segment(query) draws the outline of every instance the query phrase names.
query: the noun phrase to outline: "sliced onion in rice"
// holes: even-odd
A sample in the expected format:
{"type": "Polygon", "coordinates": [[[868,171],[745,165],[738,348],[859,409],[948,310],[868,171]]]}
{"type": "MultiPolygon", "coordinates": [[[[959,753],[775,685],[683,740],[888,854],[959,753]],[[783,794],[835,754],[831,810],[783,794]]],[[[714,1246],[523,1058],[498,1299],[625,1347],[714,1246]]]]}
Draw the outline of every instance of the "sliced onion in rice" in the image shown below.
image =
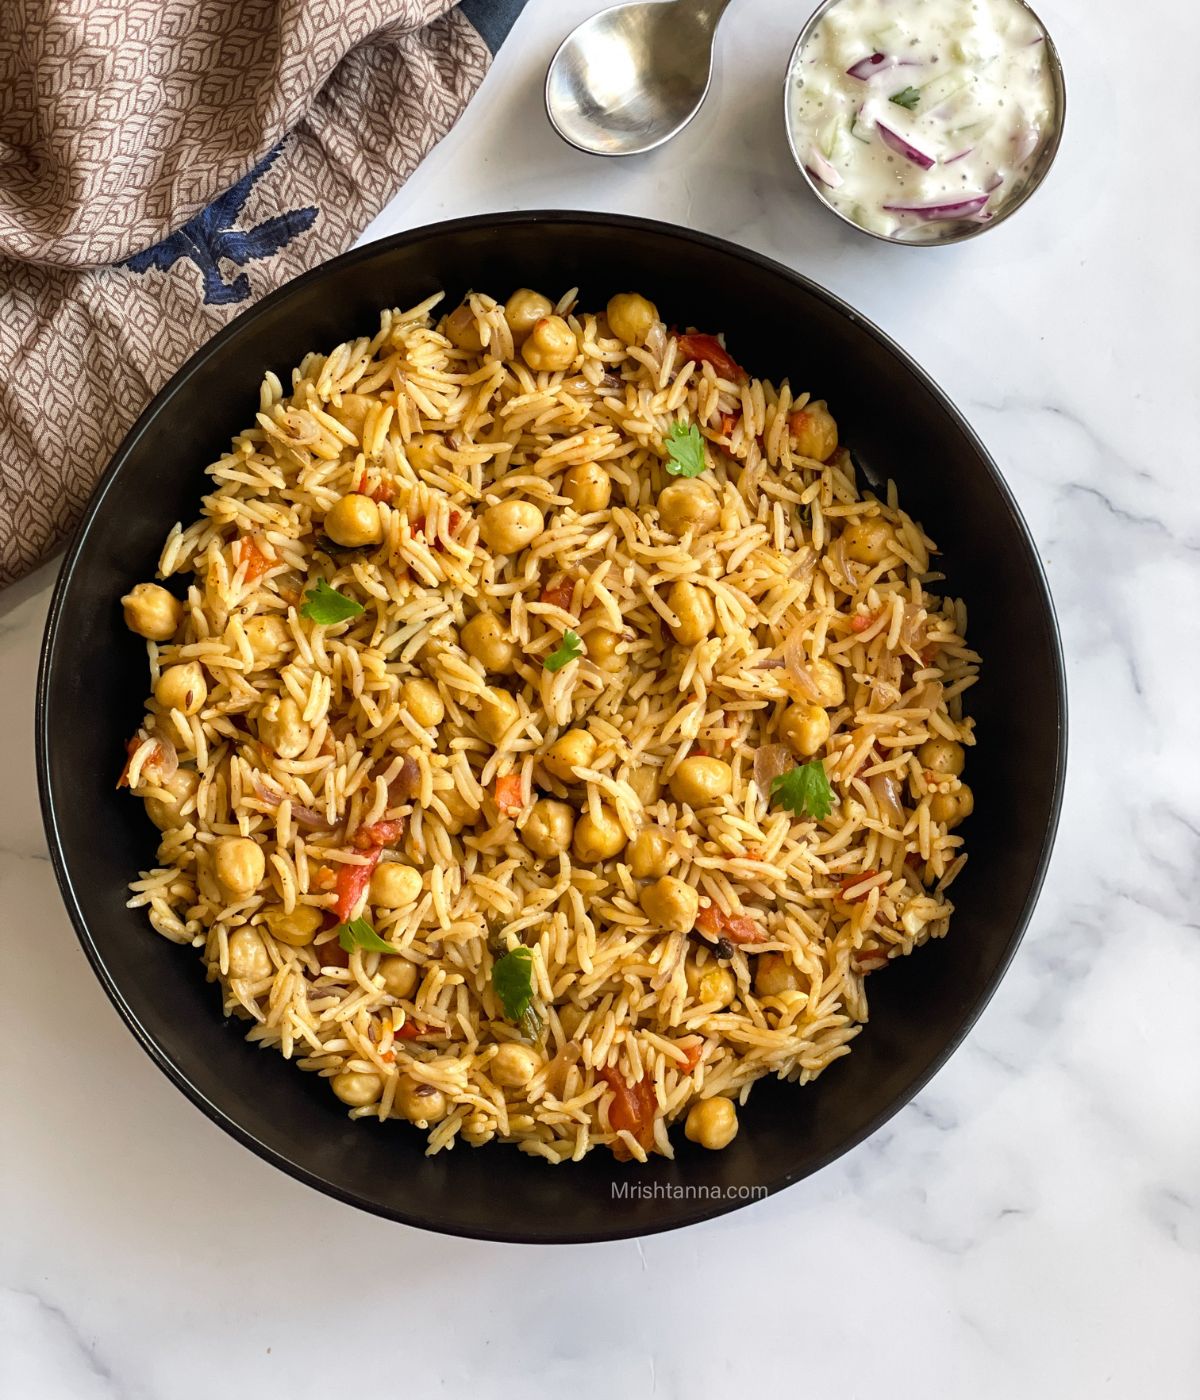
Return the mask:
{"type": "Polygon", "coordinates": [[[664,958],[663,965],[651,982],[651,988],[656,991],[660,991],[669,983],[686,954],[688,939],[687,934],[672,933],[671,937],[672,941],[664,958]]]}
{"type": "Polygon", "coordinates": [[[788,573],[790,578],[797,581],[805,581],[811,579],[816,570],[817,556],[812,547],[807,545],[797,552],[797,560],[788,573]]]}
{"type": "Polygon", "coordinates": [[[903,619],[899,632],[899,644],[909,650],[918,651],[925,645],[928,616],[924,607],[907,601],[903,606],[903,619]]]}
{"type": "MultiPolygon", "coordinates": [[[[310,830],[330,830],[330,823],[322,812],[298,802],[289,796],[292,821],[299,827],[310,830]]],[[[256,776],[254,780],[255,793],[261,800],[273,808],[277,808],[287,795],[273,789],[256,776]]]]}
{"type": "Polygon", "coordinates": [[[168,780],[177,772],[179,765],[178,755],[174,743],[156,726],[149,736],[155,740],[156,748],[152,750],[143,764],[143,776],[146,768],[152,766],[157,780],[164,781],[168,780]]]}
{"type": "Polygon", "coordinates": [[[799,625],[790,631],[784,643],[783,659],[786,671],[796,682],[802,693],[809,699],[815,702],[820,699],[821,693],[808,668],[808,660],[804,648],[803,636],[807,629],[805,625],[799,625]]]}
{"type": "Polygon", "coordinates": [[[891,826],[899,829],[904,826],[906,819],[901,798],[901,784],[893,772],[874,773],[868,780],[868,786],[874,798],[880,814],[891,826]]]}
{"type": "Polygon", "coordinates": [[[403,759],[400,770],[388,783],[389,805],[415,797],[421,787],[421,770],[415,759],[406,754],[403,759]]]}
{"type": "Polygon", "coordinates": [[[856,580],[846,553],[846,542],[843,534],[830,547],[828,555],[837,576],[843,580],[848,586],[849,591],[853,591],[856,585],[856,580]]]}
{"type": "Polygon", "coordinates": [[[754,754],[753,773],[755,783],[765,799],[770,798],[772,782],[795,766],[795,761],[791,751],[787,746],[775,744],[760,747],[754,754]]]}

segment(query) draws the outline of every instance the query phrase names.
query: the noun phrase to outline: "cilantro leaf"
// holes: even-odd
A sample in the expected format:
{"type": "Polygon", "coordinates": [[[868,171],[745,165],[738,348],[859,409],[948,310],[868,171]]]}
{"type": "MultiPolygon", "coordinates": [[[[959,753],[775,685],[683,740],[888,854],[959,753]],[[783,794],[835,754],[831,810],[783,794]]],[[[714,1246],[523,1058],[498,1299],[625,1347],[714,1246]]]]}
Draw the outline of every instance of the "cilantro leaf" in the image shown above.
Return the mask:
{"type": "Polygon", "coordinates": [[[668,474],[690,478],[700,475],[706,468],[703,438],[697,425],[684,423],[678,419],[671,426],[665,439],[665,445],[669,460],[665,465],[668,474]]]}
{"type": "Polygon", "coordinates": [[[832,809],[832,792],[823,764],[818,758],[773,779],[770,786],[770,795],[778,800],[779,804],[797,816],[810,816],[819,820],[826,818],[832,809]]]}
{"type": "Polygon", "coordinates": [[[586,652],[579,634],[570,629],[566,629],[563,634],[562,641],[557,649],[545,658],[543,664],[545,669],[553,673],[559,671],[571,661],[577,659],[586,652]]]}
{"type": "Polygon", "coordinates": [[[533,1007],[533,955],[529,948],[520,946],[506,953],[495,962],[492,972],[493,987],[508,1020],[520,1024],[533,1039],[541,1027],[541,1019],[533,1007]]]}
{"type": "Polygon", "coordinates": [[[907,86],[890,97],[889,101],[907,109],[911,111],[916,108],[920,99],[920,91],[912,86],[907,86]]]}
{"type": "Polygon", "coordinates": [[[396,951],[394,947],[379,937],[373,927],[366,919],[359,917],[341,925],[338,930],[338,942],[342,949],[348,953],[358,948],[368,951],[376,951],[390,954],[396,951]]]}
{"type": "Polygon", "coordinates": [[[300,611],[302,615],[322,625],[332,625],[363,613],[364,609],[360,603],[334,589],[323,578],[318,578],[314,586],[306,592],[300,611]]]}

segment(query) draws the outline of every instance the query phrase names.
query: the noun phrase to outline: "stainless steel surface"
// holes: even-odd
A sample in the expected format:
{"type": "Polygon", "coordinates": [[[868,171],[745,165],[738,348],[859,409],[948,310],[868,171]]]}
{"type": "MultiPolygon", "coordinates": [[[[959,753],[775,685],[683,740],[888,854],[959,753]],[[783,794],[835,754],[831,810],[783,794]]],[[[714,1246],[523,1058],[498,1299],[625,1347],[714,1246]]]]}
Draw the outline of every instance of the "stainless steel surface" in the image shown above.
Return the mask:
{"type": "Polygon", "coordinates": [[[549,65],[545,90],[546,108],[552,124],[565,141],[585,152],[609,156],[639,154],[663,144],[685,127],[702,105],[710,84],[716,28],[729,0],[644,0],[605,10],[578,26],[563,42],[549,65]]]}
{"type": "Polygon", "coordinates": [[[1044,145],[1026,182],[1017,196],[1001,207],[993,218],[985,222],[947,221],[943,232],[932,232],[933,225],[924,226],[931,232],[919,239],[905,238],[872,230],[857,223],[830,201],[823,185],[811,175],[797,148],[791,115],[790,92],[802,52],[812,32],[826,12],[841,0],[821,0],[803,27],[788,62],[784,85],[784,123],[789,149],[804,180],[823,205],[845,223],[870,237],[895,245],[917,247],[947,246],[976,237],[1000,225],[1027,202],[1043,181],[1058,152],[1064,130],[1066,113],[1066,90],[1061,60],[1047,27],[1027,0],[1016,0],[1029,12],[1044,34],[1055,95],[1054,129],[1044,145]]]}

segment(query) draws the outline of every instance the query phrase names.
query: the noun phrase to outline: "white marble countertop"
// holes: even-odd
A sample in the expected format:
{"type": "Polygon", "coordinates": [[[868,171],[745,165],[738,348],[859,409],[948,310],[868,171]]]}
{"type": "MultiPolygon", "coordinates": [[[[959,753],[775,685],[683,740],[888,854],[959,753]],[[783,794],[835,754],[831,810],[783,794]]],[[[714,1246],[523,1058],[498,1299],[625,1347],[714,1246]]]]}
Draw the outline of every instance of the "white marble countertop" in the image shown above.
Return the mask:
{"type": "Polygon", "coordinates": [[[0,1391],[13,1400],[186,1400],[277,1393],[298,1400],[365,1389],[490,1399],[524,1391],[593,1397],[764,1393],[869,1397],[1194,1397],[1200,1380],[1200,778],[1194,729],[1200,678],[1200,494],[1197,490],[1197,186],[1178,179],[1194,162],[1192,54],[1200,50],[1200,23],[1178,0],[1040,1],[1067,68],[1071,120],[1050,184],[1006,227],[947,251],[891,249],[853,233],[817,207],[792,170],[780,125],[783,63],[808,8],[802,0],[738,0],[725,19],[714,88],[698,121],[664,151],[626,164],[591,161],[557,143],[540,110],[541,73],[558,40],[597,0],[531,0],[472,109],[370,231],[371,236],[478,210],[570,206],[650,215],[730,237],[803,270],[851,301],[907,347],[964,409],[1008,475],[1046,559],[1068,656],[1072,731],[1068,789],[1056,855],[1038,911],[1009,975],[969,1039],[927,1089],[877,1136],[811,1180],[708,1225],[644,1241],[571,1249],[525,1249],[441,1238],[371,1219],[285,1178],[224,1135],[176,1092],[135,1044],[89,971],[59,901],[38,818],[31,734],[35,665],[53,568],[0,597],[0,891],[5,1019],[0,1391]]]}

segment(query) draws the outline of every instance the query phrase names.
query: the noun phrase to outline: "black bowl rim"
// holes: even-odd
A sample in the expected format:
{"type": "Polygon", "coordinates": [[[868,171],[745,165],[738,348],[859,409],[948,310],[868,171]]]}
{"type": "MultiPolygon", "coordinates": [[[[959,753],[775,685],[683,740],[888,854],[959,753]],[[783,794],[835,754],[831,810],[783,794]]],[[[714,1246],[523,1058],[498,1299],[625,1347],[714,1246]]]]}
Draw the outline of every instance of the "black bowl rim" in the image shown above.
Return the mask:
{"type": "MultiPolygon", "coordinates": [[[[818,1172],[873,1135],[913,1099],[950,1059],[985,1009],[1015,956],[1044,884],[1062,809],[1067,751],[1067,687],[1061,637],[1046,574],[1031,533],[1010,488],[982,440],[942,388],[899,344],[842,298],[785,264],[725,239],[658,220],[589,211],[533,210],[468,216],[419,226],[353,249],[293,279],[254,304],[201,346],[157,393],[123,439],[89,499],[55,583],[40,653],[35,707],[35,755],[40,807],[57,884],[79,943],[108,998],[154,1064],[211,1121],[266,1162],[316,1190],[373,1215],[442,1234],[504,1243],[545,1244],[548,1240],[514,1230],[471,1230],[425,1220],[385,1206],[303,1167],[257,1137],[191,1084],[143,1025],[110,974],[79,906],[59,831],[49,777],[48,693],[66,626],[66,603],[78,561],[104,498],[146,428],[201,365],[220,353],[243,327],[300,289],[347,265],[387,255],[390,250],[439,235],[525,224],[602,226],[694,243],[725,258],[752,264],[800,286],[881,343],[928,390],[971,445],[998,492],[1026,550],[1039,589],[1053,665],[1057,716],[1057,740],[1049,817],[1030,888],[1007,945],[983,993],[965,1013],[938,1056],[863,1128],[802,1171],[790,1171],[765,1184],[760,1200],[818,1172]]],[[[749,1199],[705,1199],[683,1217],[645,1231],[571,1232],[551,1242],[566,1244],[594,1243],[657,1233],[717,1217],[749,1204],[749,1199]]]]}

